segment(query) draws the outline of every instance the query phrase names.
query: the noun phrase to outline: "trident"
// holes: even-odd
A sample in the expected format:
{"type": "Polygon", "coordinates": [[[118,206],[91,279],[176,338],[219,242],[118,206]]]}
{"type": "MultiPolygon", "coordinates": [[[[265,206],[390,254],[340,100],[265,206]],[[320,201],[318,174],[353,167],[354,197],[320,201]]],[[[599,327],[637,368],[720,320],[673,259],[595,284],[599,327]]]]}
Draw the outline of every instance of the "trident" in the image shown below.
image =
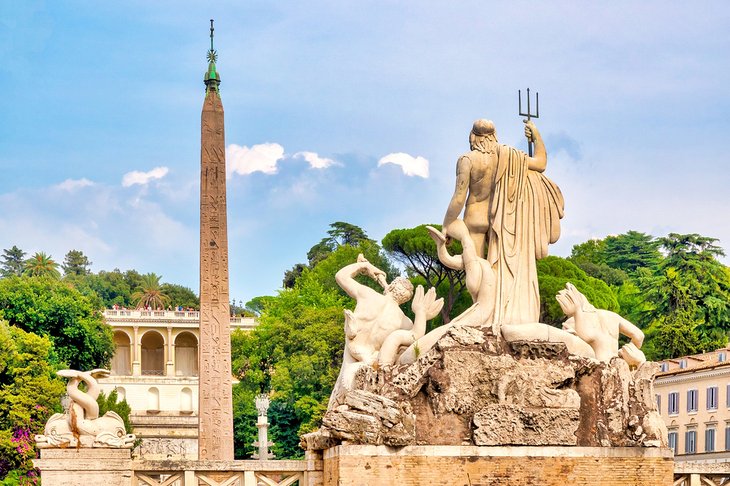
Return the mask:
{"type": "MultiPolygon", "coordinates": [[[[539,93],[535,92],[535,103],[536,113],[534,114],[531,113],[530,104],[530,90],[531,89],[527,88],[527,112],[525,113],[522,112],[521,99],[521,90],[518,90],[518,94],[519,116],[526,116],[528,121],[532,118],[539,118],[539,93]]],[[[528,154],[531,158],[533,155],[533,142],[528,140],[528,154]]]]}

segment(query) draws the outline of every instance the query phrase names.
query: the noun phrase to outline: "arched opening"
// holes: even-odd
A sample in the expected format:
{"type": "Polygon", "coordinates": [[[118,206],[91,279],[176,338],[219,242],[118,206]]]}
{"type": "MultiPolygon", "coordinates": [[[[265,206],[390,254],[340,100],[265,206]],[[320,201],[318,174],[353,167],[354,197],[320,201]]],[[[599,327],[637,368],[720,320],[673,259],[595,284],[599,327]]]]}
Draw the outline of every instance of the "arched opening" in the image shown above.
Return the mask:
{"type": "Polygon", "coordinates": [[[162,376],[164,373],[164,339],[160,333],[153,331],[148,331],[143,336],[141,342],[141,361],[142,375],[147,375],[162,376]]]}
{"type": "Polygon", "coordinates": [[[176,376],[198,376],[198,344],[197,339],[192,333],[184,332],[177,336],[175,340],[175,358],[176,376]]]}
{"type": "Polygon", "coordinates": [[[117,375],[126,376],[131,375],[131,348],[129,336],[124,331],[115,331],[114,336],[115,351],[111,366],[111,371],[113,375],[117,375]]]}
{"type": "Polygon", "coordinates": [[[147,398],[147,411],[159,411],[160,407],[159,395],[159,391],[156,387],[152,387],[148,389],[147,398]]]}
{"type": "Polygon", "coordinates": [[[193,409],[193,402],[192,389],[186,387],[181,390],[181,396],[180,409],[181,413],[192,413],[193,409]]]}

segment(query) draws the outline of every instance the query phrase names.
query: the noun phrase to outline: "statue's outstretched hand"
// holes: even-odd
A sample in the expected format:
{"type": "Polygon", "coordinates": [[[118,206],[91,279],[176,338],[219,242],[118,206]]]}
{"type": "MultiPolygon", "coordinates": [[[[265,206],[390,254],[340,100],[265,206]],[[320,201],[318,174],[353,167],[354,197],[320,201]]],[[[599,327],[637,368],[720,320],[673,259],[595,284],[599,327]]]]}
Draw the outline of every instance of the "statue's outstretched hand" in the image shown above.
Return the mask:
{"type": "Polygon", "coordinates": [[[427,320],[434,318],[441,310],[444,303],[443,298],[436,299],[436,295],[435,288],[431,288],[425,293],[423,286],[419,285],[416,289],[412,302],[411,307],[415,315],[423,314],[427,320]]]}

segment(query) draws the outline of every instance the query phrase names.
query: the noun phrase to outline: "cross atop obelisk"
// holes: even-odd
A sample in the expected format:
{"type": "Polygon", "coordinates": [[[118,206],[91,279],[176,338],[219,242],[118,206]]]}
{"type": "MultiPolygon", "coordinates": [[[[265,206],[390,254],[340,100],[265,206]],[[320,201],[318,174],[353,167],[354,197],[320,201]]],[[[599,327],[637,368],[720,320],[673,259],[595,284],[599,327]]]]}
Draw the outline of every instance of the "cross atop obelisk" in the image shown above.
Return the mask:
{"type": "Polygon", "coordinates": [[[199,425],[199,460],[233,460],[233,433],[230,338],[228,256],[227,230],[224,113],[219,93],[220,77],[216,68],[217,54],[213,47],[213,22],[211,19],[211,47],[207,55],[208,69],[204,77],[206,91],[201,120],[200,239],[200,308],[199,425]]]}

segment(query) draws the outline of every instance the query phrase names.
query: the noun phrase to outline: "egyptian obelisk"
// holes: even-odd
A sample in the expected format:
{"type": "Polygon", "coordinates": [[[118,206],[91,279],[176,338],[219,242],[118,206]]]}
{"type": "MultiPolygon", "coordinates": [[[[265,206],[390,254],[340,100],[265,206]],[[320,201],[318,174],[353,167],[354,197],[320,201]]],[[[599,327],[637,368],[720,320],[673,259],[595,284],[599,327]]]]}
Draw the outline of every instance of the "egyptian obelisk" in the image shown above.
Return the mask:
{"type": "Polygon", "coordinates": [[[230,342],[229,292],[226,192],[225,142],[224,137],[224,112],[219,92],[220,76],[216,69],[217,54],[213,46],[213,21],[211,20],[211,46],[207,56],[209,63],[204,79],[206,87],[201,122],[200,238],[200,326],[199,407],[199,434],[198,455],[200,460],[234,460],[230,342]]]}

